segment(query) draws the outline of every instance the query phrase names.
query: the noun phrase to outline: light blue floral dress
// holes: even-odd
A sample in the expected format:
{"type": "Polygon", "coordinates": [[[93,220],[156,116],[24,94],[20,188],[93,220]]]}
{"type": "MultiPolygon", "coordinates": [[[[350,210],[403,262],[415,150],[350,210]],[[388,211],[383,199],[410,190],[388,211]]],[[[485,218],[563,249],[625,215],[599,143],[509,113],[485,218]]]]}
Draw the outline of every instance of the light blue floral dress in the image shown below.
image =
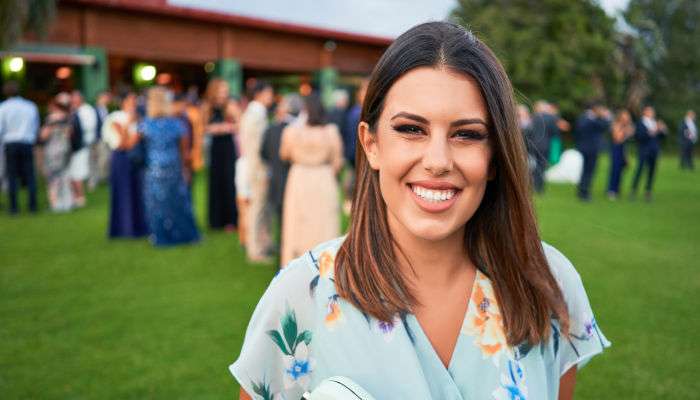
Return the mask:
{"type": "Polygon", "coordinates": [[[391,322],[382,322],[366,315],[337,295],[333,280],[334,258],[343,238],[324,244],[295,260],[274,279],[260,301],[251,319],[240,355],[229,369],[245,391],[256,399],[299,399],[305,391],[312,391],[323,379],[340,375],[354,380],[377,399],[518,400],[557,400],[560,376],[576,364],[579,368],[610,344],[597,326],[579,275],[569,261],[553,247],[543,244],[548,263],[563,291],[570,315],[570,336],[561,334],[557,321],[552,320],[552,334],[549,340],[536,346],[521,345],[513,348],[507,344],[503,329],[502,318],[490,280],[483,272],[477,272],[464,322],[448,368],[444,366],[413,314],[398,316],[391,322]]]}

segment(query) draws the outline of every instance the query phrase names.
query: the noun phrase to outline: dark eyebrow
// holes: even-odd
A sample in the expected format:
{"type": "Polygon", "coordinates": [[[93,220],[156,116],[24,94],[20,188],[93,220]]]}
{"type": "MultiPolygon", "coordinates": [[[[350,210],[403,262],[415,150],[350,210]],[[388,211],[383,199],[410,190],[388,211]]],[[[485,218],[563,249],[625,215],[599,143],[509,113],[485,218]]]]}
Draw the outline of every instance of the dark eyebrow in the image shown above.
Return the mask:
{"type": "Polygon", "coordinates": [[[425,118],[418,115],[413,114],[405,112],[400,112],[396,114],[389,120],[394,120],[394,119],[402,117],[413,120],[417,122],[429,125],[429,121],[425,118]]]}
{"type": "MultiPolygon", "coordinates": [[[[454,121],[450,123],[450,127],[456,127],[464,125],[479,124],[483,125],[488,129],[488,125],[483,119],[478,118],[462,119],[454,121]]],[[[399,112],[392,117],[391,120],[402,117],[413,120],[417,122],[429,125],[429,121],[424,117],[406,112],[399,112]]]]}
{"type": "Polygon", "coordinates": [[[488,124],[483,120],[479,118],[474,118],[470,119],[462,119],[454,121],[450,123],[450,127],[455,127],[464,125],[479,124],[483,125],[487,128],[488,128],[488,124]]]}

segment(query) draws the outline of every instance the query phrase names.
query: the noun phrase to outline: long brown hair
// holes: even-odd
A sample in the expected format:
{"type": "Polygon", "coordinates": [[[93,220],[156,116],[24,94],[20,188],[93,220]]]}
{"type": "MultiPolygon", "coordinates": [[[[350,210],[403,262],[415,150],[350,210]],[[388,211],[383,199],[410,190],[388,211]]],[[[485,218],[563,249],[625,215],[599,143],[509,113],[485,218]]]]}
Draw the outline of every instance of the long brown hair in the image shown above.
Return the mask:
{"type": "MultiPolygon", "coordinates": [[[[488,184],[480,206],[466,224],[465,249],[476,266],[491,279],[504,321],[505,332],[509,345],[518,345],[526,341],[533,344],[546,340],[550,332],[551,318],[557,318],[564,332],[568,332],[568,313],[561,291],[549,268],[539,236],[531,199],[524,141],[518,127],[511,84],[503,68],[490,49],[470,32],[455,24],[444,22],[432,22],[419,25],[402,34],[385,52],[373,70],[362,110],[361,120],[367,123],[374,135],[386,95],[395,81],[410,70],[419,67],[442,67],[471,77],[479,84],[492,124],[490,138],[493,151],[492,166],[496,174],[488,184]]],[[[364,312],[384,321],[392,320],[396,314],[410,312],[417,303],[416,298],[397,264],[397,258],[393,249],[396,244],[388,227],[386,206],[381,195],[377,171],[372,169],[361,146],[356,146],[357,181],[349,232],[336,257],[335,274],[338,293],[364,312]]]]}
{"type": "Polygon", "coordinates": [[[221,78],[214,78],[209,81],[204,94],[204,98],[201,106],[202,118],[205,125],[209,123],[213,109],[217,107],[225,107],[227,104],[217,104],[217,94],[222,86],[230,87],[227,81],[221,78]]]}

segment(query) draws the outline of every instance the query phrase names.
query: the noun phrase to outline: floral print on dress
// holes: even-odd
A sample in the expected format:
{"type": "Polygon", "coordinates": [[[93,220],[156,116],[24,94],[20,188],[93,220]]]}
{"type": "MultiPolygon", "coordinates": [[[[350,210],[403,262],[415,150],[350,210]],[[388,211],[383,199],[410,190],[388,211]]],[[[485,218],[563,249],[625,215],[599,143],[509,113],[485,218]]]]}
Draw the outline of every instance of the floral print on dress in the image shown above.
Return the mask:
{"type": "Polygon", "coordinates": [[[309,357],[308,346],[311,342],[312,338],[312,333],[308,330],[299,333],[296,316],[294,311],[287,307],[287,310],[283,316],[281,322],[281,330],[271,330],[267,331],[268,335],[277,346],[283,354],[283,358],[285,366],[284,383],[286,389],[298,385],[305,389],[308,387],[310,376],[314,366],[314,360],[309,357]]]}
{"type": "Polygon", "coordinates": [[[493,393],[494,400],[527,400],[528,389],[525,385],[525,376],[521,363],[512,359],[507,361],[505,371],[501,374],[500,385],[493,393]]]}
{"type": "Polygon", "coordinates": [[[324,319],[325,326],[331,330],[333,330],[337,324],[343,320],[343,316],[342,311],[340,307],[339,300],[339,295],[335,294],[329,296],[326,315],[324,319]]]}
{"type": "Polygon", "coordinates": [[[342,243],[341,238],[312,250],[286,268],[265,293],[251,320],[239,358],[229,369],[252,398],[266,400],[299,399],[305,391],[312,391],[314,382],[339,374],[353,375],[356,366],[370,366],[381,373],[362,374],[356,382],[362,386],[372,388],[371,394],[378,399],[423,400],[427,398],[443,398],[446,391],[457,393],[463,398],[501,400],[555,400],[559,374],[576,364],[579,369],[592,357],[610,345],[598,326],[579,277],[568,261],[545,246],[547,257],[560,282],[570,313],[570,331],[562,333],[558,320],[552,319],[550,340],[536,344],[522,343],[514,347],[507,343],[501,314],[492,283],[485,273],[478,271],[470,294],[464,322],[448,370],[435,356],[429,340],[423,340],[418,322],[411,313],[400,313],[391,321],[380,321],[361,311],[338,295],[333,283],[335,253],[342,243]]]}
{"type": "Polygon", "coordinates": [[[481,351],[484,358],[491,358],[497,366],[499,363],[500,355],[508,350],[508,346],[503,325],[503,320],[495,295],[494,291],[489,279],[479,271],[477,271],[473,289],[461,333],[474,337],[474,343],[481,351]]]}
{"type": "Polygon", "coordinates": [[[291,356],[287,355],[284,356],[284,365],[285,369],[284,382],[285,390],[298,385],[305,390],[309,387],[310,375],[314,368],[315,360],[309,357],[308,346],[303,342],[301,342],[296,349],[295,353],[291,356]]]}
{"type": "Polygon", "coordinates": [[[309,292],[311,297],[314,297],[316,288],[318,285],[320,278],[327,278],[334,282],[333,276],[335,260],[335,256],[333,252],[327,251],[323,251],[317,259],[310,250],[308,253],[314,265],[319,272],[311,281],[309,285],[309,292]]]}
{"type": "Polygon", "coordinates": [[[382,321],[374,319],[373,320],[375,326],[377,331],[381,334],[383,338],[387,343],[392,341],[395,335],[396,327],[402,323],[400,318],[397,315],[393,320],[389,321],[382,321]]]}
{"type": "Polygon", "coordinates": [[[264,380],[258,383],[252,381],[251,383],[253,390],[253,392],[259,396],[264,400],[274,400],[274,396],[271,392],[269,383],[264,380]]]}

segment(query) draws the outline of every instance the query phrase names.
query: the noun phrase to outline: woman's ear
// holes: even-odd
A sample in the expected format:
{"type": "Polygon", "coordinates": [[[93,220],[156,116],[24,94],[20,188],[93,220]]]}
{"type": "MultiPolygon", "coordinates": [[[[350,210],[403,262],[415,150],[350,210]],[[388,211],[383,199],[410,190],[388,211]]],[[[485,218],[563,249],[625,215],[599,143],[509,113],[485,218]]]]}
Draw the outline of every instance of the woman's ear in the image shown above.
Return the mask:
{"type": "Polygon", "coordinates": [[[375,170],[379,170],[377,142],[376,134],[372,133],[369,126],[365,121],[361,121],[358,126],[358,135],[359,141],[364,151],[371,168],[375,170]]]}

